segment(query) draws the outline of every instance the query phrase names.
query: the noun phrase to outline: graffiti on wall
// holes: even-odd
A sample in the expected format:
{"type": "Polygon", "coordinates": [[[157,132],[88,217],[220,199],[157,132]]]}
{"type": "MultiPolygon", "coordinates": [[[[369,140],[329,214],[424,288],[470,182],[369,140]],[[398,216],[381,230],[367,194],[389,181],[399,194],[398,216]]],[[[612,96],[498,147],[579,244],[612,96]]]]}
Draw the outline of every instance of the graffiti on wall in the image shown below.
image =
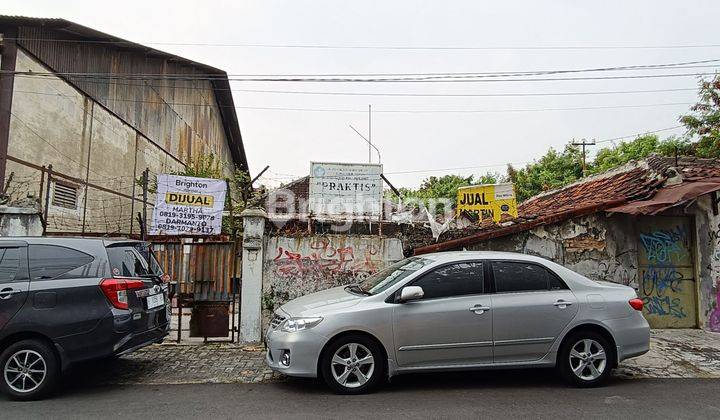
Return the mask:
{"type": "Polygon", "coordinates": [[[382,261],[377,261],[378,249],[375,244],[369,243],[359,247],[351,246],[334,247],[326,237],[319,237],[313,239],[310,243],[308,252],[294,252],[281,246],[277,247],[274,259],[275,263],[274,267],[276,276],[283,278],[313,278],[317,280],[360,280],[377,271],[382,261]]]}
{"type": "Polygon", "coordinates": [[[710,264],[711,274],[714,278],[713,285],[715,292],[715,297],[714,308],[710,314],[708,320],[708,327],[711,331],[720,332],[720,221],[716,227],[709,232],[711,255],[711,262],[710,264]]]}
{"type": "Polygon", "coordinates": [[[382,269],[387,265],[403,258],[401,241],[396,238],[368,237],[341,235],[319,235],[303,237],[276,237],[270,238],[264,264],[263,295],[265,309],[272,309],[291,299],[328,288],[359,282],[368,276],[382,269]]]}
{"type": "Polygon", "coordinates": [[[645,304],[644,312],[652,326],[661,328],[672,327],[695,327],[695,289],[690,226],[689,219],[676,217],[644,218],[638,241],[640,247],[638,257],[639,269],[639,292],[645,304]]]}
{"type": "Polygon", "coordinates": [[[674,258],[680,259],[686,257],[689,253],[689,240],[687,226],[678,225],[670,229],[666,230],[660,229],[647,234],[640,234],[640,238],[646,253],[649,262],[657,265],[671,263],[674,258]]]}
{"type": "Polygon", "coordinates": [[[636,259],[636,250],[627,250],[618,253],[613,257],[609,257],[607,261],[600,261],[598,265],[597,278],[601,280],[614,282],[635,288],[637,289],[637,269],[634,262],[636,259]]]}

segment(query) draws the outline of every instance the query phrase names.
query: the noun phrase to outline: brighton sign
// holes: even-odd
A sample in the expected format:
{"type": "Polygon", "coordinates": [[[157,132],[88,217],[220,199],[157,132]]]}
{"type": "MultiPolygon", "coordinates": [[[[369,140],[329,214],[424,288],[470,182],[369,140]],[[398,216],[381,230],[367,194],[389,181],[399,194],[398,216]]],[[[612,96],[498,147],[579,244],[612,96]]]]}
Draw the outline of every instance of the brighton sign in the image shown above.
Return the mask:
{"type": "Polygon", "coordinates": [[[221,233],[222,212],[224,208],[227,185],[223,180],[162,174],[157,176],[157,195],[150,228],[150,234],[155,235],[216,235],[221,233]]]}

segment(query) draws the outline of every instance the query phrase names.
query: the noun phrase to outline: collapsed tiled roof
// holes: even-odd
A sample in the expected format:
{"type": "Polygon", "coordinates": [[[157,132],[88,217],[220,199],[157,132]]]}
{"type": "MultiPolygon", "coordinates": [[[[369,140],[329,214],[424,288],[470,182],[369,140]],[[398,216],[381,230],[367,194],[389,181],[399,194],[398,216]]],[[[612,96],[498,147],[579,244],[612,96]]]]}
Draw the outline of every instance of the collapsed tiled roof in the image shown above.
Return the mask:
{"type": "Polygon", "coordinates": [[[677,163],[674,157],[665,157],[652,155],[646,160],[650,168],[660,173],[664,173],[669,167],[675,167],[678,169],[685,180],[696,180],[714,177],[720,177],[720,159],[702,158],[691,156],[682,156],[677,158],[677,163]]]}
{"type": "Polygon", "coordinates": [[[633,162],[605,173],[589,177],[559,189],[540,194],[525,201],[518,206],[518,219],[507,218],[496,224],[489,220],[464,229],[447,232],[440,237],[441,242],[416,248],[415,254],[455,249],[487,240],[526,231],[538,226],[560,222],[571,218],[590,214],[609,209],[628,202],[643,200],[653,196],[673,174],[668,169],[675,167],[685,180],[694,181],[716,177],[720,177],[720,160],[689,157],[670,158],[653,155],[640,162],[633,162]]]}

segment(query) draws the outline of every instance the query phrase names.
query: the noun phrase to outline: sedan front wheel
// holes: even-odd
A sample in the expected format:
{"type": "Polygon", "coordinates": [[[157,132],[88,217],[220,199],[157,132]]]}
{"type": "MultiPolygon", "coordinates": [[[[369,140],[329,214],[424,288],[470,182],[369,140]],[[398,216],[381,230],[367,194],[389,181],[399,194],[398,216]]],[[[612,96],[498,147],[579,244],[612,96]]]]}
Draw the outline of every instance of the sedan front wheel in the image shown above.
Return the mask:
{"type": "Polygon", "coordinates": [[[385,374],[385,362],[382,351],[377,343],[369,337],[354,334],[339,338],[330,344],[325,350],[321,362],[321,375],[328,386],[337,393],[344,394],[359,394],[369,392],[378,386],[385,374]]]}

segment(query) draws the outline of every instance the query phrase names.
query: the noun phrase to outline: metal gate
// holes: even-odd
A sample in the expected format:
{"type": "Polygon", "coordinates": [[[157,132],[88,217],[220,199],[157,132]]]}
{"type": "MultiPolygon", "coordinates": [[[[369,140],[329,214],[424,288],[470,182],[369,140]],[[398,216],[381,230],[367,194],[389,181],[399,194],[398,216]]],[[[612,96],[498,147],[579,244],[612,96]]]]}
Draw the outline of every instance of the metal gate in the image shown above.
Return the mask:
{"type": "Polygon", "coordinates": [[[239,276],[241,260],[237,255],[237,245],[232,241],[206,241],[204,242],[176,243],[153,243],[153,249],[160,263],[173,280],[178,284],[178,293],[187,294],[193,294],[194,300],[203,301],[222,301],[229,300],[232,292],[232,278],[239,276]]]}
{"type": "Polygon", "coordinates": [[[693,262],[694,258],[694,246],[691,219],[686,217],[651,216],[639,218],[638,268],[640,276],[639,293],[644,302],[644,314],[652,328],[693,328],[697,326],[697,312],[695,271],[693,262]]]}

